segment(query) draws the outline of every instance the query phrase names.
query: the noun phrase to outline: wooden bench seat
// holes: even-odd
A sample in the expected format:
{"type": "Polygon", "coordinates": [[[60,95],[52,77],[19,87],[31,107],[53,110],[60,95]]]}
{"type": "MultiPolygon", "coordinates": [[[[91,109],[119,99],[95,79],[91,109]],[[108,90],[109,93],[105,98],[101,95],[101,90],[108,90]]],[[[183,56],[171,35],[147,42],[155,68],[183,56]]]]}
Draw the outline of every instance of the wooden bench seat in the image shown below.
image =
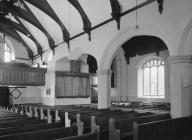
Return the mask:
{"type": "Polygon", "coordinates": [[[0,128],[0,136],[7,135],[18,134],[23,133],[36,131],[48,129],[58,128],[61,127],[65,127],[65,124],[63,123],[53,123],[47,124],[47,123],[45,124],[36,124],[30,125],[18,126],[12,127],[0,128]]]}
{"type": "Polygon", "coordinates": [[[151,122],[161,120],[170,119],[170,114],[160,114],[158,115],[152,115],[141,117],[129,119],[120,120],[116,120],[112,118],[109,121],[109,136],[110,140],[119,140],[124,138],[128,138],[132,139],[133,135],[133,123],[136,122],[140,124],[141,123],[151,122]]]}
{"type": "Polygon", "coordinates": [[[172,119],[165,120],[152,122],[148,123],[138,124],[139,123],[134,123],[134,140],[192,140],[192,132],[191,134],[192,126],[192,117],[190,116],[188,117],[184,117],[180,118],[172,119]]]}
{"type": "Polygon", "coordinates": [[[0,117],[0,121],[3,120],[15,119],[19,119],[28,118],[28,116],[24,115],[20,116],[22,115],[17,115],[13,116],[2,116],[0,117]]]}
{"type": "Polygon", "coordinates": [[[101,117],[96,116],[96,124],[100,126],[100,130],[103,131],[101,130],[105,130],[109,128],[109,118],[112,118],[116,120],[131,119],[137,118],[145,116],[155,115],[154,114],[149,112],[143,113],[136,113],[131,111],[130,114],[128,111],[128,113],[117,115],[119,114],[107,116],[101,117]]]}
{"type": "Polygon", "coordinates": [[[0,128],[15,126],[23,125],[36,124],[41,124],[44,123],[42,124],[48,123],[44,120],[30,120],[26,121],[28,120],[24,120],[22,121],[8,122],[0,123],[0,128]]]}
{"type": "Polygon", "coordinates": [[[4,117],[0,119],[0,123],[5,122],[5,121],[8,122],[20,121],[25,120],[36,120],[36,118],[29,118],[26,116],[16,116],[14,117],[4,117]]]}
{"type": "Polygon", "coordinates": [[[86,133],[88,134],[84,134],[79,136],[73,136],[64,138],[56,139],[57,140],[99,140],[99,139],[96,133],[86,133]]]}
{"type": "Polygon", "coordinates": [[[77,136],[73,136],[69,137],[56,139],[57,140],[100,140],[100,130],[99,126],[96,126],[96,128],[94,132],[82,134],[77,136]]]}
{"type": "Polygon", "coordinates": [[[77,135],[77,127],[75,124],[74,126],[66,128],[64,127],[57,128],[44,130],[30,132],[26,133],[22,133],[18,134],[8,135],[0,136],[0,139],[3,140],[51,140],[61,138],[68,137],[72,136],[77,135]]]}

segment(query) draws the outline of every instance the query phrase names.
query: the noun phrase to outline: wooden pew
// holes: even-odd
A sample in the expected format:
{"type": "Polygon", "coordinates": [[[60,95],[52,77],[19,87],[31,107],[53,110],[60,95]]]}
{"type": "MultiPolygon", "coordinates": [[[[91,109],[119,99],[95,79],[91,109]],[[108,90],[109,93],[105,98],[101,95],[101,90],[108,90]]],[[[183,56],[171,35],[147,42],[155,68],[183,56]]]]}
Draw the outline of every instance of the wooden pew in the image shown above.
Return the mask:
{"type": "Polygon", "coordinates": [[[21,120],[23,121],[9,122],[0,123],[0,128],[9,127],[11,127],[21,125],[37,124],[45,124],[46,122],[42,120],[27,120],[29,121],[25,120],[21,120]]]}
{"type": "Polygon", "coordinates": [[[88,133],[77,136],[73,136],[64,138],[56,139],[57,140],[100,140],[99,131],[99,126],[97,126],[97,128],[95,132],[88,133]]]}
{"type": "Polygon", "coordinates": [[[115,115],[103,116],[105,117],[99,116],[100,117],[96,116],[92,116],[91,119],[92,117],[91,122],[91,132],[95,131],[97,125],[101,126],[100,127],[100,139],[102,140],[109,139],[109,118],[112,117],[118,120],[124,118],[124,117],[128,118],[132,118],[133,120],[134,116],[135,115],[138,115],[138,117],[144,115],[144,116],[151,115],[151,113],[139,113],[135,114],[135,112],[134,113],[131,111],[133,113],[128,114],[130,113],[126,114],[127,113],[118,115],[117,114],[115,115]]]}
{"type": "Polygon", "coordinates": [[[119,117],[124,117],[126,118],[132,115],[138,113],[136,112],[132,112],[130,111],[131,112],[116,111],[118,112],[114,111],[109,112],[111,111],[102,112],[104,111],[98,111],[98,112],[82,113],[80,113],[81,117],[81,120],[84,122],[85,126],[86,128],[86,126],[90,126],[91,124],[90,125],[91,120],[91,116],[95,116],[99,119],[97,119],[99,123],[99,121],[100,119],[101,121],[100,120],[101,123],[97,125],[102,125],[104,121],[105,123],[107,119],[108,120],[111,116],[116,117],[114,116],[119,117]],[[101,122],[102,121],[103,119],[103,122],[101,122]]]}
{"type": "Polygon", "coordinates": [[[164,120],[160,121],[153,122],[140,124],[136,123],[134,123],[134,140],[191,140],[192,138],[192,132],[191,134],[192,126],[192,116],[188,117],[185,117],[173,119],[164,120]]]}
{"type": "Polygon", "coordinates": [[[30,132],[26,133],[22,133],[18,134],[8,135],[0,136],[0,139],[3,140],[51,140],[61,138],[73,136],[77,135],[77,127],[78,126],[74,125],[71,127],[66,127],[68,128],[62,127],[58,128],[50,129],[43,130],[30,132]]]}
{"type": "Polygon", "coordinates": [[[25,116],[25,117],[20,116],[10,117],[4,116],[6,117],[2,117],[0,120],[0,125],[2,123],[11,122],[15,122],[29,120],[36,120],[36,118],[29,118],[25,116]]]}
{"type": "Polygon", "coordinates": [[[29,118],[25,115],[20,115],[14,114],[16,115],[12,114],[14,115],[0,115],[0,120],[5,120],[17,118],[20,119],[21,117],[21,119],[25,118],[29,118]]]}
{"type": "Polygon", "coordinates": [[[17,126],[11,127],[0,128],[0,136],[7,135],[8,135],[23,133],[37,131],[41,130],[50,129],[62,127],[64,127],[65,124],[63,123],[53,123],[49,124],[45,123],[47,124],[33,124],[21,126],[17,126]]]}
{"type": "Polygon", "coordinates": [[[134,122],[141,123],[151,122],[161,120],[170,119],[170,114],[161,114],[157,115],[153,115],[147,116],[136,118],[120,120],[116,120],[112,118],[109,120],[109,140],[119,140],[123,138],[132,139],[133,137],[133,124],[134,122]]]}
{"type": "MultiPolygon", "coordinates": [[[[128,119],[132,119],[141,117],[146,116],[154,115],[154,114],[149,112],[143,113],[134,112],[130,111],[131,112],[128,112],[120,114],[115,114],[104,116],[95,116],[96,118],[95,117],[95,122],[94,122],[95,124],[100,126],[100,130],[102,131],[103,130],[108,130],[109,126],[109,119],[112,118],[116,120],[121,120],[125,119],[124,120],[128,119]]],[[[92,122],[93,124],[93,121],[92,122]]]]}

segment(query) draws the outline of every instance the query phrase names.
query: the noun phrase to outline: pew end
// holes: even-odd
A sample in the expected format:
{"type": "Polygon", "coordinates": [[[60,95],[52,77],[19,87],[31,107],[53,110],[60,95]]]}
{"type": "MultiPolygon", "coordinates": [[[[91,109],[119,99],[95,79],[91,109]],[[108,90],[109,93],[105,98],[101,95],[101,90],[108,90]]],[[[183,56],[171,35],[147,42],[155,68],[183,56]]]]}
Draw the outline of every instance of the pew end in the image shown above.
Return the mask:
{"type": "Polygon", "coordinates": [[[65,112],[65,127],[70,127],[71,125],[71,120],[69,119],[68,112],[65,112]]]}
{"type": "Polygon", "coordinates": [[[120,130],[118,129],[116,129],[115,124],[115,120],[112,118],[110,118],[109,121],[109,140],[120,140],[120,130]]]}
{"type": "Polygon", "coordinates": [[[50,113],[50,109],[48,109],[47,112],[47,123],[52,123],[52,117],[50,113]]]}
{"type": "Polygon", "coordinates": [[[77,114],[77,120],[76,124],[77,122],[78,131],[78,135],[82,135],[84,131],[84,124],[81,120],[81,118],[80,114],[77,114]]]}
{"type": "Polygon", "coordinates": [[[134,129],[133,134],[133,140],[138,140],[138,124],[139,123],[135,122],[133,124],[133,131],[134,129]]]}
{"type": "Polygon", "coordinates": [[[93,133],[97,130],[96,117],[95,116],[91,116],[91,133],[93,133]]]}

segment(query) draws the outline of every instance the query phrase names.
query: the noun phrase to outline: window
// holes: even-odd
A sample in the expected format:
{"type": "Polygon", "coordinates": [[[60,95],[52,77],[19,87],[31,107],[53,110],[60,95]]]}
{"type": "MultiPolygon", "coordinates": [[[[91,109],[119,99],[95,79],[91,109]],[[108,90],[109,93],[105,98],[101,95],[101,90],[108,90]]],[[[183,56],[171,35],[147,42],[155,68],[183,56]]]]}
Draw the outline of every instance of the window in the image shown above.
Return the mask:
{"type": "Polygon", "coordinates": [[[151,59],[144,64],[142,69],[143,81],[143,95],[142,95],[143,97],[156,98],[164,98],[165,96],[165,78],[164,63],[165,62],[160,59],[156,58],[152,59],[151,59]]]}
{"type": "Polygon", "coordinates": [[[2,62],[11,62],[11,60],[15,60],[15,57],[13,51],[12,53],[13,49],[10,48],[7,44],[5,40],[5,34],[0,33],[0,58],[2,62]]]}
{"type": "Polygon", "coordinates": [[[10,62],[11,60],[11,51],[9,47],[8,48],[6,42],[4,45],[4,62],[10,62]]]}

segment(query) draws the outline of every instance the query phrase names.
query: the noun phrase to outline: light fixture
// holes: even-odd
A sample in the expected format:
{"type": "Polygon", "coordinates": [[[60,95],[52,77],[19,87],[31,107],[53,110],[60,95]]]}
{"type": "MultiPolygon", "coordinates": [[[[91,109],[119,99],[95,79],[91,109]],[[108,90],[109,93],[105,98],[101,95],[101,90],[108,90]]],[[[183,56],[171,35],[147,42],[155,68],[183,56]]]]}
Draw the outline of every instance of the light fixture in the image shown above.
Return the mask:
{"type": "Polygon", "coordinates": [[[138,0],[136,0],[136,24],[135,29],[138,30],[139,29],[138,22],[138,13],[137,8],[138,4],[138,0]]]}

